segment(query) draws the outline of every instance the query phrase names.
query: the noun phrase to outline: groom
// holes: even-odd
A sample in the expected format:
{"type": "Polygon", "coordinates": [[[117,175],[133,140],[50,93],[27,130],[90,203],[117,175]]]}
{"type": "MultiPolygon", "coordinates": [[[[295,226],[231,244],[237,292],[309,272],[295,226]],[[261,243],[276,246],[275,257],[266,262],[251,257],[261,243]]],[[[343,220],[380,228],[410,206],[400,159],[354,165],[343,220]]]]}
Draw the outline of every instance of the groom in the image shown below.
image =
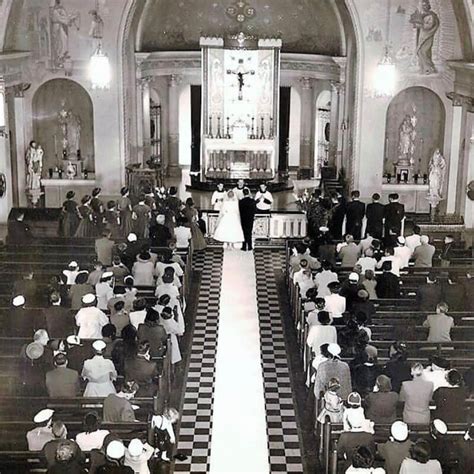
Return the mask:
{"type": "Polygon", "coordinates": [[[251,197],[249,188],[244,188],[242,192],[243,196],[241,200],[239,200],[239,206],[242,229],[243,229],[244,239],[245,239],[242,246],[242,251],[252,250],[252,234],[255,212],[256,214],[256,204],[255,200],[251,197]]]}

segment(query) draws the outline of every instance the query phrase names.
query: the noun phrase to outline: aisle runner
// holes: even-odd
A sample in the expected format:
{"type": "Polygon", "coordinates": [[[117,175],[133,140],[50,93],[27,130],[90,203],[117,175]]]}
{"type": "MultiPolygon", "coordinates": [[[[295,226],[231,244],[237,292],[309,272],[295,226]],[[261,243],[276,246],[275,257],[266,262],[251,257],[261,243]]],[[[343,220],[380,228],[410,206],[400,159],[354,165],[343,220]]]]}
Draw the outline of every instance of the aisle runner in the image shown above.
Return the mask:
{"type": "Polygon", "coordinates": [[[291,388],[287,357],[281,315],[276,278],[276,272],[284,270],[285,264],[285,251],[256,248],[255,253],[255,265],[257,273],[257,294],[261,341],[261,356],[263,367],[265,402],[270,463],[270,472],[294,472],[303,473],[303,468],[294,405],[291,388]]]}
{"type": "Polygon", "coordinates": [[[210,472],[215,474],[228,473],[244,473],[267,474],[269,470],[262,369],[260,359],[260,338],[256,299],[255,270],[253,254],[233,250],[224,252],[224,257],[219,322],[219,331],[216,363],[210,472]]]}
{"type": "Polygon", "coordinates": [[[223,252],[221,248],[209,248],[203,253],[197,255],[194,269],[202,272],[201,283],[198,299],[195,326],[192,341],[189,369],[186,384],[180,431],[178,441],[178,451],[182,452],[188,456],[187,462],[175,462],[174,471],[179,472],[202,474],[209,472],[209,460],[211,440],[214,379],[218,324],[223,252]]]}

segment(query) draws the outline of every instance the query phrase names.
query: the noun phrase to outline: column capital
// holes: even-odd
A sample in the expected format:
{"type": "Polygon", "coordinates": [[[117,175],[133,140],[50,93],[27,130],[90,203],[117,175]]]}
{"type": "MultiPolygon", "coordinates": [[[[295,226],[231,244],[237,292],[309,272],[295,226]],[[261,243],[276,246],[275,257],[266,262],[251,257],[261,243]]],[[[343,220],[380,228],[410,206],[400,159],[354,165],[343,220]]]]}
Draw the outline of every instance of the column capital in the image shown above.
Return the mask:
{"type": "Polygon", "coordinates": [[[302,85],[303,90],[310,90],[312,87],[312,78],[308,77],[303,77],[299,80],[302,85]]]}
{"type": "Polygon", "coordinates": [[[343,88],[344,86],[345,85],[341,82],[335,81],[330,81],[331,89],[333,93],[335,93],[339,94],[343,88]]]}
{"type": "Polygon", "coordinates": [[[22,98],[24,97],[24,93],[31,87],[31,83],[19,83],[21,84],[16,84],[12,86],[13,91],[15,99],[16,98],[22,98]]]}
{"type": "Polygon", "coordinates": [[[182,80],[183,79],[181,75],[173,74],[171,75],[170,75],[168,80],[168,84],[170,88],[176,87],[181,84],[182,80]]]}
{"type": "Polygon", "coordinates": [[[453,106],[466,106],[469,111],[474,111],[474,98],[472,97],[466,96],[455,92],[451,92],[446,94],[446,95],[452,102],[453,106]]]}

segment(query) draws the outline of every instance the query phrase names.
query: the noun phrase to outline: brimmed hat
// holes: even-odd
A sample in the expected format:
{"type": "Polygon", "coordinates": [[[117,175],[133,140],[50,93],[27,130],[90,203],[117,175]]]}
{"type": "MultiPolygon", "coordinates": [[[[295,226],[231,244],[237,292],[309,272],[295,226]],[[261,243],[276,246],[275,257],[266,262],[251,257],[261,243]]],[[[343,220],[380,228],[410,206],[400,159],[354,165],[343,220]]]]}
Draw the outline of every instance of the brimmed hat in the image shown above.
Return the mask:
{"type": "Polygon", "coordinates": [[[94,197],[100,194],[101,190],[101,188],[97,187],[95,188],[94,188],[92,192],[92,196],[94,197]]]}
{"type": "Polygon", "coordinates": [[[112,440],[108,445],[106,449],[106,454],[108,458],[118,460],[123,458],[125,454],[125,448],[122,442],[118,440],[112,440]]]}
{"type": "Polygon", "coordinates": [[[92,344],[92,348],[97,351],[100,352],[102,352],[106,347],[106,343],[102,340],[97,340],[92,344]]]}
{"type": "Polygon", "coordinates": [[[80,338],[76,335],[71,335],[66,338],[66,342],[70,345],[80,345],[81,343],[81,342],[80,338]]]}
{"type": "Polygon", "coordinates": [[[131,457],[136,457],[140,456],[143,452],[144,445],[143,444],[141,440],[137,438],[131,440],[128,446],[128,451],[131,457]]]}
{"type": "Polygon", "coordinates": [[[69,268],[76,268],[78,267],[78,263],[75,261],[71,261],[68,265],[69,268]]]}
{"type": "Polygon", "coordinates": [[[73,199],[71,198],[75,197],[75,192],[73,191],[68,191],[66,195],[67,200],[68,199],[73,199]]]}
{"type": "Polygon", "coordinates": [[[108,271],[103,273],[100,279],[102,282],[107,281],[113,278],[114,277],[114,273],[110,271],[108,271]]]}
{"type": "Polygon", "coordinates": [[[86,304],[90,304],[94,303],[96,298],[94,294],[90,293],[88,293],[82,297],[82,303],[86,304]]]}
{"type": "Polygon", "coordinates": [[[31,342],[26,348],[26,353],[27,357],[31,360],[36,360],[40,358],[43,355],[44,351],[44,346],[41,344],[37,342],[31,342]]]}
{"type": "Polygon", "coordinates": [[[357,292],[357,296],[362,299],[368,298],[369,297],[369,293],[365,289],[361,289],[357,292]]]}
{"type": "Polygon", "coordinates": [[[47,421],[51,419],[54,414],[54,410],[50,409],[44,409],[40,411],[34,416],[33,421],[36,423],[42,423],[47,421]]]}
{"type": "Polygon", "coordinates": [[[431,364],[436,366],[442,369],[449,369],[450,365],[449,361],[439,356],[435,356],[437,355],[431,357],[431,364]]]}
{"type": "Polygon", "coordinates": [[[12,304],[14,307],[18,307],[24,305],[25,303],[25,299],[23,295],[18,295],[12,299],[12,304]]]}
{"type": "Polygon", "coordinates": [[[391,434],[394,439],[395,440],[401,442],[405,441],[408,437],[409,433],[408,425],[405,422],[401,421],[395,421],[391,426],[391,434]]]}

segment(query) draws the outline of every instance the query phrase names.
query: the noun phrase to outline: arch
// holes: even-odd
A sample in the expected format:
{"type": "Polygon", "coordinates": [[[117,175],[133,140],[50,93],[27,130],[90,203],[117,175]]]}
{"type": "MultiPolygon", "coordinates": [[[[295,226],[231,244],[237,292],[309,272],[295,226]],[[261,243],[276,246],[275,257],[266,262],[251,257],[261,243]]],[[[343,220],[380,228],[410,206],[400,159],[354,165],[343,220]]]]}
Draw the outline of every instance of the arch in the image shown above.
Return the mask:
{"type": "Polygon", "coordinates": [[[436,149],[443,150],[446,111],[441,98],[433,90],[420,86],[414,86],[400,91],[391,101],[388,107],[386,117],[384,164],[384,172],[393,174],[393,167],[399,156],[400,126],[407,115],[414,115],[416,119],[414,143],[414,172],[422,175],[427,173],[430,159],[436,149]]]}
{"type": "MultiPolygon", "coordinates": [[[[44,150],[44,162],[43,166],[45,170],[63,165],[63,151],[62,139],[63,133],[58,120],[58,113],[63,107],[78,119],[78,123],[75,127],[80,132],[73,135],[68,135],[70,142],[76,135],[79,145],[79,150],[83,168],[91,172],[95,171],[94,154],[94,129],[93,106],[91,98],[86,90],[78,83],[69,79],[62,78],[50,80],[42,84],[36,91],[33,97],[32,107],[33,113],[33,127],[34,139],[42,145],[44,150]]],[[[72,144],[70,144],[68,158],[77,158],[77,150],[72,150],[72,144]]]]}

